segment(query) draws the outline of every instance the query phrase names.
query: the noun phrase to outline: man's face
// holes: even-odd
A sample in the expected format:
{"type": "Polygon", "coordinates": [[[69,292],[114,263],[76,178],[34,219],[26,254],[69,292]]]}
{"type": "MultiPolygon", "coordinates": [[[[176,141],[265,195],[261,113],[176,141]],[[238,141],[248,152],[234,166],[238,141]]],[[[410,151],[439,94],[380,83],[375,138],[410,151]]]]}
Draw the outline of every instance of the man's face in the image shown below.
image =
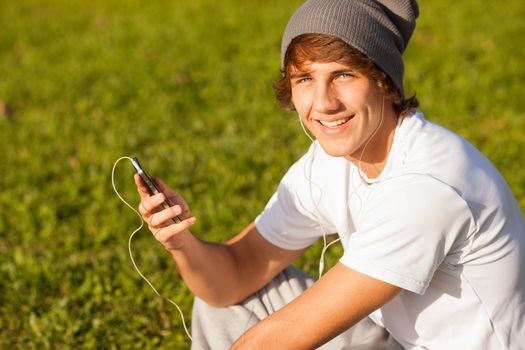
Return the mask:
{"type": "Polygon", "coordinates": [[[325,151],[331,156],[343,156],[350,160],[360,160],[362,149],[370,138],[372,142],[366,147],[366,153],[385,151],[378,149],[379,144],[375,144],[371,138],[381,122],[383,95],[377,86],[369,78],[342,64],[334,62],[326,63],[308,62],[300,69],[292,70],[290,79],[293,104],[303,122],[318,140],[325,151]]]}

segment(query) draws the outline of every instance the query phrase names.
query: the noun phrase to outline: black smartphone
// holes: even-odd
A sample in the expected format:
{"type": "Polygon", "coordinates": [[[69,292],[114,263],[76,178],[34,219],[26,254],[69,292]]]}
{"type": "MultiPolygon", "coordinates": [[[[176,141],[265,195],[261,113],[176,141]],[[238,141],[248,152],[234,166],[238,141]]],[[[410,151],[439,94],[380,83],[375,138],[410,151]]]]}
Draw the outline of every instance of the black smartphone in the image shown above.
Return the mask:
{"type": "MultiPolygon", "coordinates": [[[[136,157],[132,157],[131,160],[134,167],[141,178],[149,190],[150,194],[153,195],[161,192],[160,191],[155,184],[151,178],[140,164],[136,157]]],[[[168,201],[164,201],[161,205],[164,209],[168,208],[172,206],[168,201]]],[[[171,219],[176,223],[180,223],[182,220],[178,215],[171,219]]]]}

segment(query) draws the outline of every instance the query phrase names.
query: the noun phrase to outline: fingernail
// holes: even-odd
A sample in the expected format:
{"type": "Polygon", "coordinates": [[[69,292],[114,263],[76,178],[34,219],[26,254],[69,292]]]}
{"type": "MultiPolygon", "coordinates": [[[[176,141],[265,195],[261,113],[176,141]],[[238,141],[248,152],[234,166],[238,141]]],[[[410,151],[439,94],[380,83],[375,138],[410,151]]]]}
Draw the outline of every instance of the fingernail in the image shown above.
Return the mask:
{"type": "Polygon", "coordinates": [[[191,218],[187,219],[188,223],[192,225],[196,222],[196,217],[189,217],[191,218]]]}
{"type": "Polygon", "coordinates": [[[164,201],[164,197],[162,193],[159,193],[155,195],[155,199],[159,204],[163,202],[164,201]]]}

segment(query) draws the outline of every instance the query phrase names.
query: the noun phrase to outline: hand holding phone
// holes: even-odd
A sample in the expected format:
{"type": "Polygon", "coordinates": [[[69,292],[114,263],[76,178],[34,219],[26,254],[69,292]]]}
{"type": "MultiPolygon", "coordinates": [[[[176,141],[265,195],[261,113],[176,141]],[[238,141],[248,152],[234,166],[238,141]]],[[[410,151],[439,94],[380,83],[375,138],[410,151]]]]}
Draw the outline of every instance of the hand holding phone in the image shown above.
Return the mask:
{"type": "MultiPolygon", "coordinates": [[[[138,174],[144,182],[150,193],[151,196],[155,194],[160,193],[160,191],[151,178],[140,164],[136,156],[131,158],[132,163],[138,174]]],[[[166,209],[171,207],[170,203],[166,200],[161,204],[162,208],[166,209]]],[[[171,219],[175,223],[180,223],[182,220],[178,215],[171,219]]]]}

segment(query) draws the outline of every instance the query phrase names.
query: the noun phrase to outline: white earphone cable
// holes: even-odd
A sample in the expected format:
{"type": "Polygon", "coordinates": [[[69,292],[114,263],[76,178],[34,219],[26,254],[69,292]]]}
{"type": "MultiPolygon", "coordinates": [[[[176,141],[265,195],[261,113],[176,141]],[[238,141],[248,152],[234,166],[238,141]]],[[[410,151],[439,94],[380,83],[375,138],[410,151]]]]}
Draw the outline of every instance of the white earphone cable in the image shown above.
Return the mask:
{"type": "Polygon", "coordinates": [[[123,156],[116,160],[113,166],[111,176],[112,185],[115,192],[121,201],[133,211],[137,214],[141,221],[140,226],[133,231],[130,235],[128,241],[128,250],[131,261],[135,269],[142,279],[149,285],[156,295],[162,298],[176,307],[181,317],[183,327],[188,338],[192,341],[192,338],[185,321],[184,315],[180,307],[173,301],[169,298],[159,293],[150,281],[145,276],[140,270],[137,265],[133,256],[132,252],[131,243],[133,238],[135,234],[141,230],[144,226],[144,221],[142,217],[139,212],[124,199],[117,189],[115,184],[114,175],[117,164],[124,159],[128,159],[131,163],[131,157],[123,156]]]}
{"type": "MultiPolygon", "coordinates": [[[[314,210],[320,215],[319,205],[321,201],[322,197],[321,198],[322,192],[320,187],[312,181],[312,165],[314,160],[315,150],[317,146],[314,139],[307,131],[305,127],[301,117],[299,115],[299,120],[303,131],[308,138],[312,141],[314,149],[312,150],[309,161],[305,162],[304,174],[309,183],[310,198],[315,207],[314,206],[314,210]],[[316,185],[321,192],[320,198],[316,201],[314,200],[313,195],[312,185],[316,185]],[[309,165],[308,174],[307,176],[306,172],[306,166],[309,165]]],[[[321,278],[323,274],[324,270],[324,263],[325,265],[324,257],[326,252],[329,247],[341,240],[341,238],[336,239],[327,244],[327,235],[324,229],[324,227],[321,223],[320,219],[316,213],[312,212],[312,214],[317,222],[319,228],[322,234],[323,242],[323,247],[321,252],[319,262],[318,271],[319,278],[321,278]]]]}

